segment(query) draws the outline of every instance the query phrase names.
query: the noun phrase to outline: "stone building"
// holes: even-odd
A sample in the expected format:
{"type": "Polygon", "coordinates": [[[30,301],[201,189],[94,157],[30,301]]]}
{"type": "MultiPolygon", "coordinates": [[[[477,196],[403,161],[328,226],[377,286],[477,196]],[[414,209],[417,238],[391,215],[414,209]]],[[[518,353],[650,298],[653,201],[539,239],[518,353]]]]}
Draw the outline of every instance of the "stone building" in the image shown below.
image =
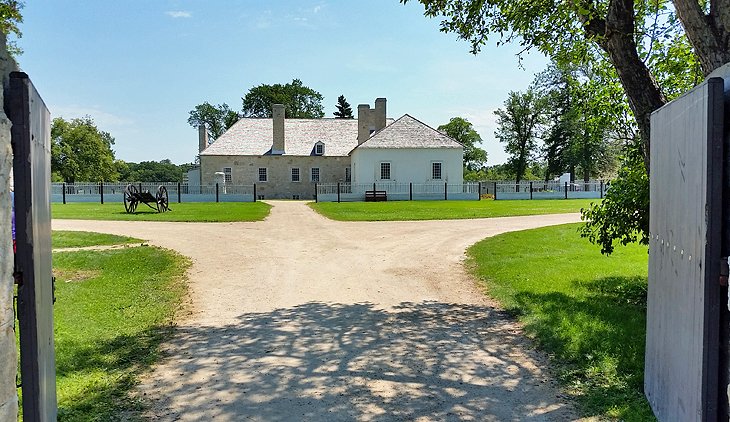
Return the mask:
{"type": "MultiPolygon", "coordinates": [[[[394,174],[410,175],[420,173],[406,170],[409,160],[420,163],[419,156],[423,154],[428,171],[424,180],[401,180],[407,182],[423,183],[433,176],[432,162],[449,163],[447,167],[439,167],[439,173],[445,168],[451,170],[449,183],[461,183],[461,144],[407,115],[401,118],[397,130],[382,130],[395,121],[386,117],[386,98],[377,98],[373,109],[367,104],[358,105],[358,119],[285,119],[283,105],[273,104],[273,118],[242,118],[209,146],[204,127],[199,133],[200,161],[199,177],[202,185],[213,185],[222,177],[227,185],[256,185],[258,199],[314,199],[316,183],[358,182],[353,175],[353,151],[361,145],[364,151],[358,154],[369,159],[389,152],[399,163],[393,164],[394,174]],[[385,136],[375,137],[381,130],[385,136]],[[458,165],[452,162],[457,155],[458,165]],[[400,155],[396,150],[401,145],[400,155]],[[378,148],[387,144],[388,148],[378,148]]],[[[359,174],[364,174],[364,168],[362,163],[359,174]]],[[[364,182],[373,180],[362,176],[364,182]]],[[[382,166],[379,161],[373,166],[382,166]]],[[[448,179],[444,171],[444,180],[448,179]]]]}

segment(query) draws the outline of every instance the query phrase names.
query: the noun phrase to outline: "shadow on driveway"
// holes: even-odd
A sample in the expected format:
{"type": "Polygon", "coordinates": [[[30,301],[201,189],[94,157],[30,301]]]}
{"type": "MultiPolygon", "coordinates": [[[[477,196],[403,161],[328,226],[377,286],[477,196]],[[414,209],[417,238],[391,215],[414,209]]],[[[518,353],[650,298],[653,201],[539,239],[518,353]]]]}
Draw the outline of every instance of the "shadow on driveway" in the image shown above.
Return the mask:
{"type": "Polygon", "coordinates": [[[526,358],[524,340],[510,319],[504,314],[489,307],[436,302],[404,303],[384,310],[368,303],[336,304],[310,302],[294,307],[241,315],[235,324],[220,326],[181,326],[167,346],[168,356],[154,373],[159,378],[146,380],[139,390],[151,403],[150,417],[165,420],[298,420],[321,421],[346,420],[438,420],[561,421],[574,419],[573,411],[557,393],[545,374],[532,364],[534,357],[526,358]]]}

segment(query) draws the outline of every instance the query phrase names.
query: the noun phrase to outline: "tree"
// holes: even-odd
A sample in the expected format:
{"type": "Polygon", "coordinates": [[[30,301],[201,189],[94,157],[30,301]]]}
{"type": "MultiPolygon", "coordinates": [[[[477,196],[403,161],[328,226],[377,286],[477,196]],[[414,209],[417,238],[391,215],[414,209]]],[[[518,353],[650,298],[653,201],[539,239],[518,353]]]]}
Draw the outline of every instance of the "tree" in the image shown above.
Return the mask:
{"type": "Polygon", "coordinates": [[[660,56],[665,54],[673,42],[663,43],[664,39],[676,41],[684,35],[678,26],[674,11],[684,27],[687,37],[695,52],[704,76],[730,60],[730,0],[708,0],[701,5],[697,0],[673,0],[674,10],[670,9],[668,1],[628,0],[580,0],[572,1],[548,0],[537,3],[531,0],[418,0],[424,5],[426,17],[442,16],[441,31],[454,32],[472,44],[472,53],[477,53],[488,40],[491,34],[499,34],[501,42],[519,40],[525,51],[534,48],[560,62],[583,62],[605,58],[611,63],[624,90],[641,136],[642,153],[647,171],[649,167],[650,114],[666,103],[666,97],[659,83],[660,77],[648,67],[660,56]]]}
{"type": "Polygon", "coordinates": [[[472,124],[465,119],[460,117],[455,117],[450,119],[449,123],[439,126],[438,130],[443,132],[460,143],[464,146],[464,153],[463,158],[464,166],[468,172],[477,172],[485,166],[487,161],[487,152],[475,145],[480,144],[482,140],[478,133],[474,130],[472,124]]]}
{"type": "Polygon", "coordinates": [[[168,159],[158,161],[145,161],[138,163],[126,163],[126,172],[120,172],[120,180],[131,182],[182,182],[183,170],[168,159]]]}
{"type": "Polygon", "coordinates": [[[257,117],[272,118],[272,104],[283,104],[285,108],[285,117],[290,118],[322,118],[324,114],[322,103],[323,96],[318,92],[308,87],[304,86],[301,80],[295,78],[291,83],[268,85],[264,84],[251,88],[243,98],[243,115],[247,117],[257,117]]]}
{"type": "MultiPolygon", "coordinates": [[[[627,0],[580,0],[572,1],[548,0],[537,3],[531,0],[419,0],[425,6],[425,16],[442,16],[441,31],[454,33],[471,43],[472,52],[476,54],[492,34],[499,34],[500,42],[519,41],[525,51],[536,48],[552,59],[562,63],[584,64],[607,61],[621,86],[639,134],[633,137],[632,154],[638,151],[642,160],[640,168],[637,160],[626,156],[619,177],[630,177],[621,183],[613,183],[615,191],[583,216],[599,219],[589,220],[588,227],[618,236],[593,236],[601,242],[626,241],[639,232],[638,239],[643,243],[649,242],[644,219],[648,212],[648,201],[627,197],[619,198],[618,186],[625,188],[625,196],[648,190],[648,186],[635,186],[631,183],[647,183],[648,178],[635,177],[638,171],[650,171],[650,114],[688,86],[695,84],[714,70],[730,60],[730,0],[677,0],[669,1],[627,0]],[[606,212],[609,208],[624,213],[606,212]],[[625,208],[634,205],[646,208],[625,208]]],[[[603,250],[612,250],[612,245],[602,243],[603,250]]]]}
{"type": "Polygon", "coordinates": [[[352,119],[354,118],[351,106],[345,99],[344,95],[340,95],[337,100],[336,109],[338,110],[333,113],[337,118],[348,119],[352,119]]]}
{"type": "Polygon", "coordinates": [[[23,22],[21,11],[25,4],[21,1],[15,0],[0,0],[0,31],[5,37],[5,42],[7,50],[12,56],[16,56],[22,53],[22,50],[17,46],[16,42],[7,40],[7,36],[12,34],[19,38],[23,35],[18,25],[23,22]]]}
{"type": "Polygon", "coordinates": [[[52,171],[68,183],[83,182],[114,181],[118,180],[117,168],[114,162],[114,153],[111,148],[114,143],[114,139],[109,133],[99,130],[90,116],[67,121],[62,118],[55,118],[52,123],[51,133],[52,171]]]}
{"type": "Polygon", "coordinates": [[[510,156],[507,163],[515,176],[515,180],[519,184],[533,160],[539,133],[540,125],[543,119],[543,105],[541,100],[533,89],[529,89],[524,93],[511,91],[504,103],[504,109],[499,109],[494,112],[498,117],[495,135],[501,142],[505,143],[505,150],[510,156]]]}
{"type": "Polygon", "coordinates": [[[214,106],[207,102],[204,102],[190,111],[190,115],[187,122],[192,126],[196,128],[202,125],[206,126],[211,141],[216,139],[237,122],[240,118],[239,114],[231,109],[226,103],[214,106]]]}

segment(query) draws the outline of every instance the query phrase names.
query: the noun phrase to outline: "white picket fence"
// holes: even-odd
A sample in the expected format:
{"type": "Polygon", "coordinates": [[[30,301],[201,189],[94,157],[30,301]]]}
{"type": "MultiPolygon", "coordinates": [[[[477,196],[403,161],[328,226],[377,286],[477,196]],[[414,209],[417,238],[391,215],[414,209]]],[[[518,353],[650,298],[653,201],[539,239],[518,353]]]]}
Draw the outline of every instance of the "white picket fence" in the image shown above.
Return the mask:
{"type": "MultiPolygon", "coordinates": [[[[169,196],[169,203],[184,202],[254,202],[256,198],[256,185],[218,185],[204,186],[165,182],[137,182],[132,184],[141,192],[147,190],[154,195],[158,190],[159,186],[165,186],[169,196]]],[[[122,202],[124,189],[129,183],[51,183],[51,201],[56,203],[79,202],[122,202]]]]}
{"type": "Polygon", "coordinates": [[[366,201],[366,192],[371,191],[385,192],[388,200],[478,200],[479,196],[479,182],[458,184],[440,183],[423,183],[425,184],[385,182],[364,184],[358,183],[323,183],[317,184],[316,189],[317,195],[315,199],[319,202],[349,202],[366,201]]]}

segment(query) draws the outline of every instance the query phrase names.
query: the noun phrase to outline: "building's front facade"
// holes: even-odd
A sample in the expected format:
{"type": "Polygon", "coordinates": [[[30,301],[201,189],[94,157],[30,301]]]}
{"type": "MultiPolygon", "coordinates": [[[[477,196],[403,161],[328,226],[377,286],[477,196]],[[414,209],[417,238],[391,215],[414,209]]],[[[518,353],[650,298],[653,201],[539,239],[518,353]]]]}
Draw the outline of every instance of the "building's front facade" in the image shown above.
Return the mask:
{"type": "Polygon", "coordinates": [[[204,129],[200,134],[200,177],[202,185],[212,185],[222,180],[227,185],[256,186],[257,199],[314,199],[317,183],[353,182],[358,183],[370,182],[386,174],[374,172],[376,167],[382,168],[381,162],[390,162],[392,181],[422,183],[432,180],[453,183],[462,183],[461,145],[408,115],[403,116],[392,130],[387,130],[394,120],[386,118],[386,99],[377,98],[374,109],[367,105],[358,105],[358,119],[285,119],[283,105],[273,105],[273,118],[242,118],[213,143],[208,146],[204,129]]]}

